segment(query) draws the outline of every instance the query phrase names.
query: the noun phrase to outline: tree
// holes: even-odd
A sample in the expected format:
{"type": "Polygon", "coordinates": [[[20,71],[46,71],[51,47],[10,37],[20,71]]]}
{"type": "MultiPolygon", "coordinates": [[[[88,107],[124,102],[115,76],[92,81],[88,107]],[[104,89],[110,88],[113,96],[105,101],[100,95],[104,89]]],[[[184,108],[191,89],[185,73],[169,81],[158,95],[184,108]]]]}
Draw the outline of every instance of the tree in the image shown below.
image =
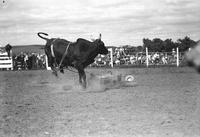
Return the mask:
{"type": "Polygon", "coordinates": [[[146,39],[144,37],[143,42],[143,46],[145,50],[146,46],[150,52],[161,52],[163,48],[163,41],[159,38],[155,38],[151,41],[152,40],[146,39]]]}
{"type": "Polygon", "coordinates": [[[166,39],[163,43],[163,47],[165,52],[171,52],[173,48],[174,50],[176,48],[176,44],[171,40],[173,39],[166,39]]]}
{"type": "Polygon", "coordinates": [[[149,51],[152,51],[153,49],[152,45],[152,41],[147,38],[148,39],[144,38],[143,39],[143,46],[144,50],[146,48],[148,48],[149,51]]]}
{"type": "Polygon", "coordinates": [[[164,48],[163,47],[163,41],[159,38],[154,38],[153,41],[153,48],[155,52],[162,52],[164,48]]]}
{"type": "Polygon", "coordinates": [[[176,49],[178,46],[180,52],[184,52],[190,48],[196,45],[197,43],[197,42],[191,39],[187,36],[183,39],[178,39],[177,42],[173,42],[172,39],[168,39],[164,40],[164,41],[159,38],[154,38],[153,40],[147,39],[149,38],[144,38],[143,41],[143,48],[145,49],[147,47],[150,53],[151,52],[170,52],[173,50],[171,49],[176,49]]]}
{"type": "Polygon", "coordinates": [[[178,39],[177,42],[177,46],[178,46],[180,51],[183,52],[196,45],[198,43],[188,37],[187,35],[184,39],[178,39]]]}

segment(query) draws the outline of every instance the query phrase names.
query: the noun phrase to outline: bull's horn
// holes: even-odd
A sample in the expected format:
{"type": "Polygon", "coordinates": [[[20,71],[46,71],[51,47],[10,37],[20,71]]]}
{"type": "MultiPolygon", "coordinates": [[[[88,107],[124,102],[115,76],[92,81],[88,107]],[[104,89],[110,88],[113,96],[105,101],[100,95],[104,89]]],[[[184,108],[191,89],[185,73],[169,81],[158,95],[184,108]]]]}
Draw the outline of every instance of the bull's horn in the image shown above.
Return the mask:
{"type": "Polygon", "coordinates": [[[101,40],[101,32],[99,35],[99,39],[101,40]]]}

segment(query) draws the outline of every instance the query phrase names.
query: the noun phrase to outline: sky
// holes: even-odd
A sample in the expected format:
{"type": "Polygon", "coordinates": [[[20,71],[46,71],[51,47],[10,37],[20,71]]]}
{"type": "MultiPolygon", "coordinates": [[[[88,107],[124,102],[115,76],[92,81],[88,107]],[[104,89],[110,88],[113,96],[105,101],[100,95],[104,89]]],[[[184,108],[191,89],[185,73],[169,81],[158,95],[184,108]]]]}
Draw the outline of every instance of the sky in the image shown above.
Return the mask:
{"type": "Polygon", "coordinates": [[[92,38],[98,38],[100,32],[102,35],[102,39],[106,46],[118,46],[125,45],[138,46],[143,44],[142,39],[147,38],[151,39],[156,38],[160,38],[164,40],[171,37],[173,41],[175,41],[180,38],[187,36],[194,40],[200,40],[200,0],[0,0],[0,45],[3,46],[9,43],[13,45],[45,44],[45,41],[37,36],[37,32],[44,32],[49,34],[49,38],[63,38],[73,42],[78,38],[84,38],[89,40],[92,38]]]}

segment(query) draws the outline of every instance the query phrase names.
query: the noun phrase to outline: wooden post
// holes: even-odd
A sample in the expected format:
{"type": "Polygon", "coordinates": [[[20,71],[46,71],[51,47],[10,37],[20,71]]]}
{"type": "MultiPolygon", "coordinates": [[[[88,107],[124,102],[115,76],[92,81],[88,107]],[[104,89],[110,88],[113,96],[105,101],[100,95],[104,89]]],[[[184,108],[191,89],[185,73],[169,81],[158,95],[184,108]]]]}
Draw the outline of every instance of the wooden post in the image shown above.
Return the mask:
{"type": "Polygon", "coordinates": [[[146,46],[146,65],[148,68],[149,64],[148,52],[148,48],[146,46]]]}
{"type": "Polygon", "coordinates": [[[179,50],[178,46],[176,50],[177,54],[177,67],[179,67],[179,50]]]}

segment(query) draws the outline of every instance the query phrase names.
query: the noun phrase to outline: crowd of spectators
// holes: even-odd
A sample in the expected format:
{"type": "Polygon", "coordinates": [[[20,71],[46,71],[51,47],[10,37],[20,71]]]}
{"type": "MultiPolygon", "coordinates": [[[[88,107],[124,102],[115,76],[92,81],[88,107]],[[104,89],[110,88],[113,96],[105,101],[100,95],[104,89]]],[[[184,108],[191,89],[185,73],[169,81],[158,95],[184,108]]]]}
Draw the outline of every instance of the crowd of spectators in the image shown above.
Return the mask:
{"type": "MultiPolygon", "coordinates": [[[[146,61],[147,61],[145,52],[126,52],[126,49],[122,48],[116,48],[113,52],[113,64],[114,66],[127,65],[146,65],[146,61]]],[[[148,57],[149,65],[175,65],[176,63],[177,58],[177,54],[174,49],[172,52],[150,52],[148,53],[148,57]]],[[[104,56],[106,55],[99,55],[91,66],[110,66],[111,64],[111,59],[110,55],[104,56]]],[[[184,53],[179,53],[179,60],[180,62],[184,60],[184,53]]]]}
{"type": "Polygon", "coordinates": [[[44,69],[46,68],[45,61],[45,54],[31,53],[25,53],[21,52],[20,54],[16,55],[13,56],[13,69],[16,70],[29,70],[44,69]]]}
{"type": "MultiPolygon", "coordinates": [[[[16,70],[25,70],[46,69],[46,67],[45,54],[31,53],[25,53],[21,52],[19,55],[13,56],[13,69],[16,70]]],[[[114,66],[127,65],[133,65],[137,66],[142,65],[146,65],[146,53],[144,52],[126,52],[126,49],[121,47],[119,48],[115,48],[113,51],[113,64],[114,66]]],[[[177,56],[176,52],[174,50],[171,52],[149,52],[148,56],[149,64],[150,65],[174,65],[176,64],[177,56]]],[[[99,55],[95,58],[95,62],[94,63],[90,65],[90,67],[94,67],[111,66],[111,59],[110,54],[106,55],[99,55]]],[[[179,58],[180,62],[184,59],[184,55],[180,53],[180,54],[179,58]]]]}

